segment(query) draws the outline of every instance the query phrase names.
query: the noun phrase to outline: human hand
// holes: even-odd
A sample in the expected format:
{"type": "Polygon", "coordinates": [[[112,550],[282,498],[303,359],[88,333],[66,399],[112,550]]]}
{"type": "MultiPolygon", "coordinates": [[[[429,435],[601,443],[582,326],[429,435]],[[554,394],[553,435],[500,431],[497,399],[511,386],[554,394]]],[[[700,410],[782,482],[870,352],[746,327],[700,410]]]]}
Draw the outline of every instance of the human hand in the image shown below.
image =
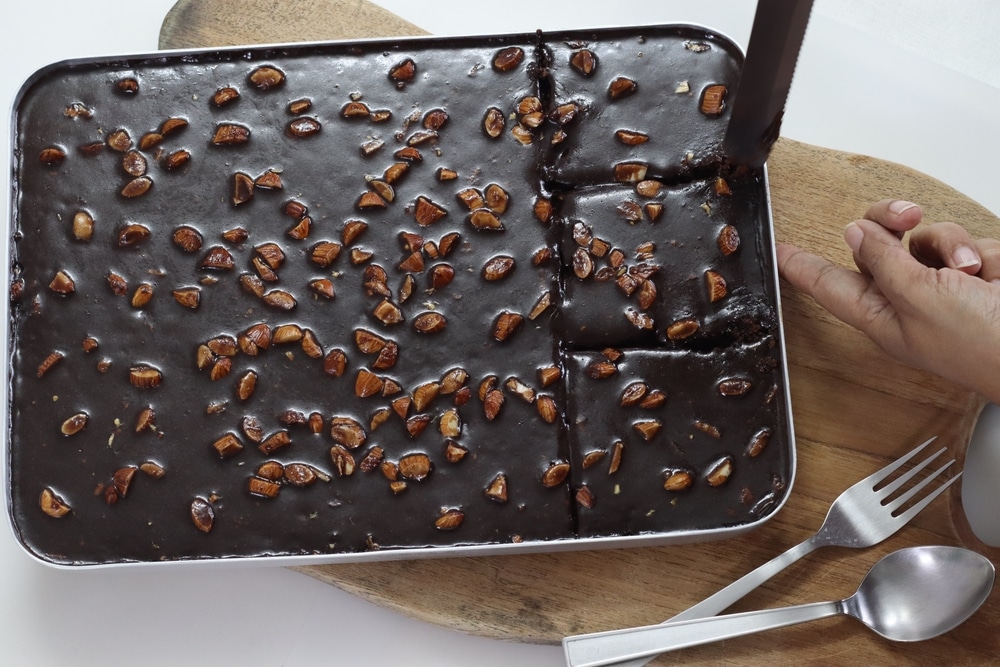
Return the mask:
{"type": "Polygon", "coordinates": [[[1000,240],[971,238],[965,229],[951,222],[927,225],[911,232],[908,249],[903,246],[901,236],[921,223],[922,210],[916,205],[898,200],[883,200],[871,206],[863,218],[847,225],[843,237],[853,253],[857,271],[837,266],[825,259],[789,244],[777,245],[778,273],[790,284],[808,294],[838,318],[865,333],[889,355],[905,363],[938,374],[983,395],[994,402],[1000,402],[1000,240]]]}

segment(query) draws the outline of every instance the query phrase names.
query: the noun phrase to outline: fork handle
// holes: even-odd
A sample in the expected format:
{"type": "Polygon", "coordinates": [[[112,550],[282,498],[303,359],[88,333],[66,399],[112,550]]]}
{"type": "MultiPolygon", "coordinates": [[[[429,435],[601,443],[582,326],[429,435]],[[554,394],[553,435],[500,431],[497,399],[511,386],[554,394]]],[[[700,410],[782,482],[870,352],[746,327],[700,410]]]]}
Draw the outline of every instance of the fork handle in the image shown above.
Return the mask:
{"type": "Polygon", "coordinates": [[[562,642],[567,665],[571,667],[595,667],[634,664],[621,659],[646,661],[661,653],[700,645],[842,614],[842,602],[822,602],[697,619],[684,622],[663,624],[567,637],[562,642]]]}
{"type": "MultiPolygon", "coordinates": [[[[709,597],[663,623],[672,623],[717,615],[745,596],[782,570],[811,552],[819,546],[815,535],[760,566],[709,597]]],[[[644,667],[654,656],[620,662],[620,667],[644,667]]]]}

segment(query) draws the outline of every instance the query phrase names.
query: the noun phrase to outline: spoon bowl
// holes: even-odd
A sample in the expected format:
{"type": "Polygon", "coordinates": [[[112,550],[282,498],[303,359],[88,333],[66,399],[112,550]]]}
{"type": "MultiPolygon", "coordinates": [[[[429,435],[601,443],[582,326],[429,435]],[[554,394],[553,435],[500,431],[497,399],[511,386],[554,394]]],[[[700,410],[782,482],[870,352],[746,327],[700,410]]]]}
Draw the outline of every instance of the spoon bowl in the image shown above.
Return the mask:
{"type": "Polygon", "coordinates": [[[990,560],[975,552],[963,548],[946,546],[924,546],[901,549],[884,557],[873,566],[852,596],[840,601],[815,603],[569,637],[562,642],[569,667],[595,667],[651,657],[661,653],[838,615],[852,616],[883,637],[894,641],[911,642],[930,639],[950,631],[968,619],[988,598],[995,580],[995,570],[990,560]]]}
{"type": "Polygon", "coordinates": [[[856,593],[842,602],[844,613],[858,619],[879,635],[894,641],[909,642],[927,640],[950,631],[968,619],[988,598],[994,582],[994,567],[988,559],[972,551],[955,547],[936,546],[901,549],[888,555],[873,566],[860,585],[856,593]]]}

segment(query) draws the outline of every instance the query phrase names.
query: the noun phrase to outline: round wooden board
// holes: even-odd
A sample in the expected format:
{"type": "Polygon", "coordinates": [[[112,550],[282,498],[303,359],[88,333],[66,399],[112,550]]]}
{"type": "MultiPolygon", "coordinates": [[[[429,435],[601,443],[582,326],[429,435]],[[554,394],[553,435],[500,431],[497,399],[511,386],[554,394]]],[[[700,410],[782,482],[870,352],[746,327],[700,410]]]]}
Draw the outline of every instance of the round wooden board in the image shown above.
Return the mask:
{"type": "MultiPolygon", "coordinates": [[[[295,569],[386,607],[435,624],[490,637],[531,642],[558,642],[564,635],[657,622],[675,614],[815,532],[833,499],[845,488],[934,434],[961,463],[983,399],[944,381],[892,361],[861,334],[839,322],[795,290],[783,289],[782,296],[798,460],[794,491],[782,512],[750,535],[724,541],[664,547],[310,566],[295,569]]],[[[938,181],[900,165],[780,139],[768,163],[776,238],[808,248],[849,267],[853,262],[842,240],[842,226],[864,212],[868,203],[891,195],[922,203],[927,220],[961,220],[975,234],[995,237],[1000,221],[985,209],[938,181]]],[[[861,630],[853,620],[831,620],[684,651],[688,664],[720,664],[737,651],[739,664],[984,664],[1000,653],[1000,605],[994,595],[979,613],[954,632],[921,644],[892,644],[861,630]]],[[[363,0],[291,0],[278,4],[257,0],[179,0],[163,22],[159,47],[168,49],[427,34],[423,30],[363,0]]],[[[933,504],[893,538],[867,551],[825,550],[786,570],[734,607],[734,611],[840,598],[852,593],[866,569],[885,554],[908,545],[962,543],[1000,561],[1000,552],[976,541],[961,510],[960,484],[954,485],[948,495],[933,504]]]]}

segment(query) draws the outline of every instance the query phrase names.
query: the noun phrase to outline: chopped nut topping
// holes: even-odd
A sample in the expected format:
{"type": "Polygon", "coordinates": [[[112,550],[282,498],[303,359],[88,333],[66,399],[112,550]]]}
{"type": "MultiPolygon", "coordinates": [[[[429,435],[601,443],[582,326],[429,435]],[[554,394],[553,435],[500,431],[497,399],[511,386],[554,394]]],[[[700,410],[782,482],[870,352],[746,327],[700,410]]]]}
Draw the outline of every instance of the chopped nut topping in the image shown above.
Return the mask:
{"type": "Polygon", "coordinates": [[[191,503],[190,508],[190,515],[193,522],[197,529],[204,533],[209,533],[213,528],[215,517],[214,507],[205,499],[197,496],[191,503]]]}
{"type": "Polygon", "coordinates": [[[739,233],[735,227],[727,224],[723,227],[718,236],[717,242],[719,249],[723,255],[728,256],[732,254],[738,250],[740,242],[739,233]]]}
{"type": "Polygon", "coordinates": [[[514,258],[506,255],[498,255],[489,259],[484,266],[481,273],[484,279],[491,282],[500,280],[508,276],[513,270],[515,266],[515,262],[514,258]]]}
{"type": "Polygon", "coordinates": [[[89,420],[89,416],[86,413],[80,412],[66,419],[62,424],[60,429],[62,434],[68,436],[75,435],[85,428],[89,420]]]}
{"type": "Polygon", "coordinates": [[[644,440],[648,441],[652,440],[662,427],[662,423],[658,420],[649,420],[637,422],[632,426],[640,435],[644,440]]]}
{"type": "Polygon", "coordinates": [[[635,81],[626,77],[620,76],[612,80],[608,88],[608,95],[613,100],[621,99],[632,95],[637,89],[637,85],[635,81]]]}
{"type": "Polygon", "coordinates": [[[233,145],[242,144],[248,142],[250,137],[250,129],[241,125],[224,123],[217,126],[212,140],[214,145],[233,145]]]}
{"type": "Polygon", "coordinates": [[[668,339],[675,341],[683,340],[693,335],[699,330],[700,326],[699,322],[692,318],[686,318],[674,322],[667,327],[666,331],[666,335],[668,339]]]}
{"type": "Polygon", "coordinates": [[[506,123],[504,115],[502,111],[495,107],[490,107],[484,116],[483,123],[484,130],[489,137],[495,139],[502,135],[506,123]]]}
{"type": "Polygon", "coordinates": [[[549,488],[553,488],[562,485],[566,479],[570,471],[570,464],[565,462],[560,461],[552,464],[546,469],[542,476],[541,480],[544,487],[549,488]]]}
{"type": "Polygon", "coordinates": [[[135,366],[130,368],[129,375],[130,383],[137,388],[154,388],[159,386],[162,381],[162,373],[157,369],[150,366],[135,366]]]}
{"type": "Polygon", "coordinates": [[[706,480],[710,486],[717,487],[726,483],[733,472],[734,465],[732,457],[727,456],[722,459],[713,465],[706,475],[706,480]]]}
{"type": "Polygon", "coordinates": [[[420,453],[405,455],[399,460],[398,465],[399,474],[406,479],[413,481],[420,481],[427,478],[432,473],[432,464],[430,459],[426,454],[420,453]]]}
{"type": "Polygon", "coordinates": [[[255,86],[261,90],[268,90],[282,84],[285,80],[285,74],[279,69],[272,66],[265,65],[257,68],[249,75],[249,81],[255,86]]]}
{"type": "Polygon", "coordinates": [[[355,449],[363,445],[367,437],[363,427],[360,423],[353,419],[348,417],[334,417],[331,422],[331,436],[336,443],[350,449],[355,449]]]}
{"type": "Polygon", "coordinates": [[[445,509],[442,513],[434,522],[435,528],[439,530],[449,531],[458,529],[464,520],[465,514],[461,510],[455,509],[445,509]]]}
{"type": "Polygon", "coordinates": [[[406,59],[392,68],[389,73],[389,77],[398,84],[404,84],[410,82],[414,77],[416,70],[416,63],[411,59],[406,59]]]}
{"type": "Polygon", "coordinates": [[[585,76],[591,76],[594,72],[597,66],[597,60],[595,55],[589,49],[582,49],[573,53],[570,59],[571,66],[577,71],[585,76]]]}
{"type": "Polygon", "coordinates": [[[518,328],[524,320],[522,315],[508,311],[504,311],[499,314],[494,323],[492,332],[493,338],[500,342],[507,340],[518,328]]]}
{"type": "Polygon", "coordinates": [[[752,458],[759,456],[767,446],[773,433],[772,429],[768,427],[763,427],[752,436],[746,450],[747,455],[752,458]]]}
{"type": "Polygon", "coordinates": [[[664,476],[664,482],[663,486],[666,491],[676,492],[685,490],[691,487],[695,478],[690,471],[679,469],[665,471],[664,476]]]}
{"type": "Polygon", "coordinates": [[[502,473],[498,473],[485,489],[485,494],[487,498],[496,502],[505,503],[508,501],[508,488],[506,476],[502,473]]]}
{"type": "Polygon", "coordinates": [[[227,433],[215,441],[212,446],[216,451],[221,459],[229,458],[239,453],[244,449],[243,445],[235,435],[231,433],[227,433]]]}
{"type": "Polygon", "coordinates": [[[419,314],[413,321],[413,327],[416,332],[426,334],[433,333],[437,333],[445,329],[447,322],[445,317],[440,312],[430,311],[419,314]]]}
{"type": "Polygon", "coordinates": [[[40,507],[44,513],[53,518],[61,518],[71,511],[70,506],[59,496],[51,489],[46,487],[40,492],[39,503],[40,507]]]}
{"type": "Polygon", "coordinates": [[[273,481],[264,479],[257,477],[250,477],[248,481],[248,492],[253,496],[270,499],[276,497],[280,491],[281,485],[273,481]]]}
{"type": "Polygon", "coordinates": [[[523,49],[515,46],[502,49],[495,54],[492,63],[493,68],[499,72],[507,72],[516,68],[522,61],[525,55],[523,49]]]}
{"type": "Polygon", "coordinates": [[[720,84],[717,84],[706,87],[702,94],[700,109],[702,113],[712,116],[717,116],[721,114],[725,107],[725,101],[727,90],[727,86],[720,84]]]}

